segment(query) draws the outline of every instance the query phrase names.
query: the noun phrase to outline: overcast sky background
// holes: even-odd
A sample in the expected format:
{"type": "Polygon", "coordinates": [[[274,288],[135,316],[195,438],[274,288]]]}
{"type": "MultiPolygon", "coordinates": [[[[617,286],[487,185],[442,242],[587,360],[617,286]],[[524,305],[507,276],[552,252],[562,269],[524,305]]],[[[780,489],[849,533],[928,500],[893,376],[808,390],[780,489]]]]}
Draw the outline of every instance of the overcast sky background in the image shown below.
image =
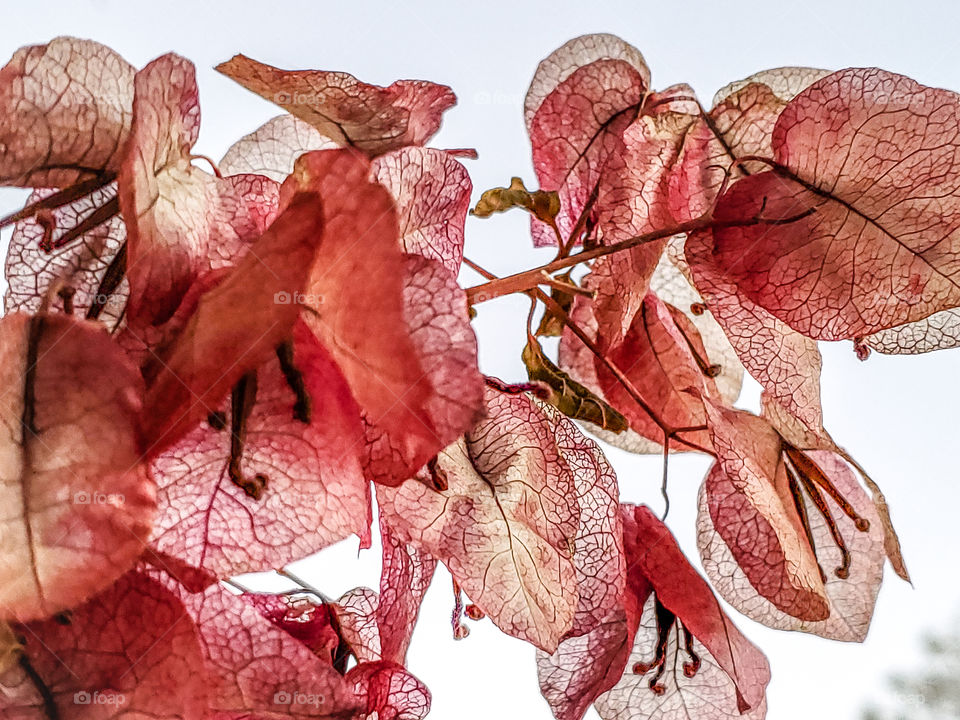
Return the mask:
{"type": "MultiPolygon", "coordinates": [[[[449,84],[460,99],[432,144],[439,147],[476,147],[481,158],[467,162],[476,193],[519,175],[535,187],[521,104],[537,62],[571,37],[591,32],[614,32],[643,51],[658,89],[685,80],[708,105],[716,88],[762,69],[788,65],[823,67],[877,66],[911,76],[924,84],[960,90],[960,2],[736,2],[510,3],[224,2],[46,2],[4,4],[0,35],[0,63],[18,48],[66,33],[107,43],[138,67],[168,51],[179,52],[197,65],[204,122],[196,151],[218,158],[232,142],[279,111],[213,71],[213,66],[239,52],[280,67],[342,70],[384,86],[397,78],[421,78],[449,84]]],[[[960,582],[954,549],[960,504],[957,464],[960,350],[893,359],[874,354],[863,364],[856,359],[849,343],[824,345],[823,395],[827,429],[865,466],[886,492],[914,580],[914,589],[887,571],[870,634],[864,645],[844,645],[798,634],[773,632],[735,615],[740,628],[768,653],[774,675],[768,694],[770,720],[854,720],[865,702],[879,702],[889,673],[918,670],[920,634],[950,624],[960,607],[960,582]]],[[[448,622],[452,603],[449,576],[441,569],[427,598],[409,656],[410,669],[431,687],[435,719],[550,718],[548,707],[538,694],[532,648],[504,636],[488,621],[473,624],[470,638],[454,643],[448,622]]],[[[506,273],[548,261],[550,253],[531,250],[526,218],[518,214],[468,221],[466,255],[495,272],[506,273]]],[[[482,369],[506,379],[520,380],[526,301],[508,299],[481,306],[475,326],[480,339],[482,369]]],[[[358,553],[353,539],[298,565],[296,569],[331,596],[358,585],[378,586],[379,550],[358,553]]],[[[708,463],[704,458],[671,459],[671,528],[697,565],[694,531],[696,491],[708,463]]],[[[659,507],[659,460],[610,451],[624,499],[659,507]]],[[[0,215],[22,204],[24,192],[1,190],[0,215]]],[[[756,399],[756,388],[747,388],[745,399],[756,399]]]]}

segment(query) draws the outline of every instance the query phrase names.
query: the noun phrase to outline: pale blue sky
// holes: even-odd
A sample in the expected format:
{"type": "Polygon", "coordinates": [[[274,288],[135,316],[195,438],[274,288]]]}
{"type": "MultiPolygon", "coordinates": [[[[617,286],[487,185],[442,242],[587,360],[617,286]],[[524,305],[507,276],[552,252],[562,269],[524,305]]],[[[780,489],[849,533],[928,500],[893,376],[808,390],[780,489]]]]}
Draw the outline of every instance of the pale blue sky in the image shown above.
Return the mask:
{"type": "MultiPolygon", "coordinates": [[[[51,2],[5,3],[0,34],[0,58],[4,63],[16,48],[66,34],[92,38],[112,46],[137,67],[172,49],[197,63],[204,119],[198,151],[218,158],[230,143],[278,111],[211,70],[237,51],[281,67],[344,70],[382,85],[403,76],[449,83],[461,98],[434,142],[437,146],[478,148],[481,159],[467,163],[478,191],[520,175],[534,185],[522,115],[522,99],[537,62],[570,37],[589,32],[615,32],[645,54],[657,88],[685,80],[707,104],[718,87],[762,69],[789,64],[834,68],[875,65],[912,76],[923,83],[960,90],[960,2],[648,2],[374,3],[360,2],[51,2]]],[[[854,720],[861,704],[879,691],[888,672],[914,667],[920,632],[946,624],[960,607],[960,588],[953,551],[960,495],[957,467],[960,350],[906,358],[871,357],[865,364],[857,361],[848,343],[824,346],[824,404],[828,430],[865,465],[887,493],[914,579],[915,590],[888,573],[866,644],[842,645],[796,634],[774,633],[741,618],[738,625],[768,653],[772,667],[768,717],[774,720],[854,720]]],[[[453,643],[449,627],[449,577],[439,572],[411,647],[410,666],[434,692],[433,717],[484,720],[494,717],[545,720],[551,716],[537,689],[532,649],[502,636],[489,622],[476,624],[469,640],[453,643]]],[[[468,221],[466,254],[497,273],[521,269],[546,257],[530,250],[526,218],[503,215],[487,221],[468,221]]],[[[506,300],[481,307],[477,322],[483,370],[507,378],[519,378],[525,301],[506,300]]],[[[359,583],[376,586],[379,557],[373,550],[356,559],[356,543],[345,543],[300,566],[300,571],[333,596],[359,583]]],[[[673,508],[669,524],[694,559],[695,493],[707,463],[702,459],[677,458],[671,464],[673,508]]],[[[659,460],[610,452],[626,499],[658,504],[659,460]]],[[[0,214],[18,205],[22,193],[0,190],[0,214]]]]}

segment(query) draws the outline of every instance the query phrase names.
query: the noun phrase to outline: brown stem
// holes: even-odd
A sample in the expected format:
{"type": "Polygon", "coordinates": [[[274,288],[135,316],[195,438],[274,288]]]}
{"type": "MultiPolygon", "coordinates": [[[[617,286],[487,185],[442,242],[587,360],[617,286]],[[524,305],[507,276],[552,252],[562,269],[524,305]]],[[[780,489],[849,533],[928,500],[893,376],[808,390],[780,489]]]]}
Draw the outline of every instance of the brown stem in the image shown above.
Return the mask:
{"type": "Polygon", "coordinates": [[[669,513],[670,507],[670,501],[668,493],[668,472],[669,450],[670,433],[664,431],[662,471],[661,493],[664,500],[664,511],[661,520],[665,522],[669,513]]]}
{"type": "Polygon", "coordinates": [[[58,208],[87,195],[105,186],[114,180],[115,175],[111,173],[104,173],[96,176],[63,189],[26,206],[18,211],[0,219],[0,228],[33,216],[41,210],[58,208]]]}
{"type": "MultiPolygon", "coordinates": [[[[589,336],[570,318],[568,313],[550,296],[538,288],[532,288],[521,292],[539,300],[570,329],[573,334],[605,365],[630,396],[666,435],[691,448],[709,455],[714,455],[711,451],[681,438],[676,434],[692,428],[673,429],[666,427],[653,410],[643,399],[630,381],[615,364],[608,359],[589,336]]],[[[462,262],[492,283],[498,280],[496,276],[464,256],[462,262]]]]}
{"type": "Polygon", "coordinates": [[[817,558],[815,541],[811,528],[804,498],[801,492],[796,470],[788,458],[785,464],[787,469],[788,481],[788,487],[790,491],[795,509],[797,513],[804,531],[807,542],[816,559],[821,580],[821,582],[826,582],[827,578],[825,573],[817,558]]]}
{"type": "Polygon", "coordinates": [[[40,696],[45,714],[49,720],[60,720],[61,716],[55,701],[54,695],[50,689],[33,666],[25,653],[21,652],[19,658],[19,665],[35,688],[40,696]]]}
{"type": "Polygon", "coordinates": [[[228,465],[228,474],[232,482],[243,490],[245,494],[255,500],[260,500],[267,483],[267,477],[257,473],[252,479],[245,476],[242,470],[247,421],[256,402],[257,386],[257,372],[253,371],[244,375],[233,388],[231,396],[231,422],[230,453],[228,465]]]}
{"type": "Polygon", "coordinates": [[[312,402],[302,373],[295,363],[293,341],[289,340],[276,347],[276,353],[280,367],[288,386],[294,394],[295,398],[293,409],[293,418],[305,424],[310,424],[312,412],[312,402]]]}
{"type": "Polygon", "coordinates": [[[793,216],[785,218],[764,218],[759,215],[750,218],[717,221],[708,214],[695,219],[633,237],[615,244],[586,250],[571,256],[557,259],[544,265],[471,287],[466,290],[468,303],[474,305],[511,294],[528,292],[542,283],[542,272],[551,273],[591,260],[677,235],[708,229],[717,229],[733,227],[747,227],[755,225],[782,225],[796,222],[814,213],[816,209],[811,207],[793,216]]]}
{"type": "Polygon", "coordinates": [[[542,271],[542,284],[549,286],[551,288],[570,295],[580,295],[592,299],[596,297],[596,292],[578,286],[569,282],[565,282],[542,271]]]}
{"type": "Polygon", "coordinates": [[[635,237],[612,245],[599,247],[567,257],[557,259],[545,265],[484,283],[467,289],[468,302],[473,305],[506,295],[531,290],[542,282],[542,272],[550,273],[610,254],[679,234],[709,227],[712,221],[707,217],[698,219],[635,237]]]}
{"type": "Polygon", "coordinates": [[[121,283],[126,271],[126,264],[127,244],[125,240],[111,261],[101,279],[86,315],[86,319],[98,319],[110,296],[114,293],[121,283]]]}
{"type": "Polygon", "coordinates": [[[120,212],[119,199],[115,196],[84,218],[81,222],[55,241],[50,241],[47,245],[46,240],[41,243],[43,250],[48,251],[61,248],[88,232],[108,221],[120,212]]]}

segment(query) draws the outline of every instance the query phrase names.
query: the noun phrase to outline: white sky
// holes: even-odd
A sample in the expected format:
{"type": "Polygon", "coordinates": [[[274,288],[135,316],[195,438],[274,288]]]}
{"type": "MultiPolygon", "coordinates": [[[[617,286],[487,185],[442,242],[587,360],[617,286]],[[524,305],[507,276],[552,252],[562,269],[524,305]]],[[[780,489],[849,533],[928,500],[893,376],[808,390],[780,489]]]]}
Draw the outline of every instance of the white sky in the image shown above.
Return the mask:
{"type": "MultiPolygon", "coordinates": [[[[88,37],[110,45],[138,67],[170,50],[196,62],[204,117],[198,151],[217,158],[236,139],[279,111],[211,70],[237,51],[280,67],[343,70],[380,85],[407,76],[451,84],[460,99],[434,142],[437,147],[477,147],[481,159],[467,163],[477,192],[519,175],[535,187],[522,117],[522,99],[537,62],[569,38],[589,32],[614,32],[641,49],[651,67],[655,88],[688,81],[708,105],[716,88],[764,68],[802,64],[830,69],[874,65],[906,74],[926,84],[960,90],[960,2],[734,2],[510,3],[225,2],[5,2],[0,32],[0,63],[21,45],[39,43],[61,34],[88,37]]],[[[824,345],[824,403],[827,428],[871,473],[887,494],[915,583],[915,590],[888,571],[869,636],[864,645],[843,645],[801,635],[772,632],[737,616],[740,627],[768,653],[772,668],[768,717],[773,720],[856,719],[861,705],[881,692],[888,672],[915,670],[920,633],[949,623],[960,608],[960,587],[953,550],[960,495],[956,462],[959,354],[950,351],[915,357],[856,360],[849,344],[824,345]]],[[[504,636],[487,621],[475,624],[468,640],[452,642],[448,620],[452,602],[447,574],[440,571],[428,596],[409,656],[410,669],[428,684],[434,697],[432,717],[486,720],[492,717],[546,720],[551,714],[538,694],[532,648],[504,636]]],[[[508,215],[486,220],[468,219],[466,255],[495,272],[506,273],[550,259],[530,249],[526,217],[508,215]]],[[[484,371],[509,379],[522,378],[521,351],[526,301],[506,300],[482,306],[476,322],[484,371]]],[[[296,567],[331,596],[357,585],[377,586],[379,555],[375,549],[356,558],[356,541],[348,541],[296,567]]],[[[703,458],[676,458],[671,461],[672,510],[669,524],[695,562],[694,526],[696,490],[708,463],[703,458]]],[[[625,499],[659,506],[659,460],[610,452],[625,499]]],[[[0,191],[0,215],[22,203],[22,192],[0,191]]]]}

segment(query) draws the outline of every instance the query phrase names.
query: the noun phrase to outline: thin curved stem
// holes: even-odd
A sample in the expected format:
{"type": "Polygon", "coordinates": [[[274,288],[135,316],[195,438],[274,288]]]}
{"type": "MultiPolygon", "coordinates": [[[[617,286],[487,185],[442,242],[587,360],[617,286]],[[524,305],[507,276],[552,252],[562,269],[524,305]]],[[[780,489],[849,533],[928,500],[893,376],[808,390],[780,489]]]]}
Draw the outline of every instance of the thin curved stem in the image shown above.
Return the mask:
{"type": "Polygon", "coordinates": [[[547,264],[505,277],[494,279],[466,290],[468,303],[474,305],[507,295],[528,292],[544,282],[542,272],[551,273],[605,256],[677,235],[708,229],[716,229],[732,227],[745,227],[761,224],[779,225],[793,223],[815,212],[815,208],[809,208],[802,212],[786,218],[764,218],[759,215],[749,218],[717,221],[709,213],[695,219],[639,235],[617,243],[584,251],[568,257],[558,258],[547,264]]]}
{"type": "Polygon", "coordinates": [[[56,703],[53,693],[33,666],[25,653],[21,652],[18,661],[20,666],[40,696],[44,712],[49,720],[60,720],[61,715],[56,703]]]}
{"type": "Polygon", "coordinates": [[[290,580],[318,598],[323,603],[328,604],[332,602],[327,596],[314,586],[293,573],[284,567],[275,571],[277,574],[290,580]]]}

